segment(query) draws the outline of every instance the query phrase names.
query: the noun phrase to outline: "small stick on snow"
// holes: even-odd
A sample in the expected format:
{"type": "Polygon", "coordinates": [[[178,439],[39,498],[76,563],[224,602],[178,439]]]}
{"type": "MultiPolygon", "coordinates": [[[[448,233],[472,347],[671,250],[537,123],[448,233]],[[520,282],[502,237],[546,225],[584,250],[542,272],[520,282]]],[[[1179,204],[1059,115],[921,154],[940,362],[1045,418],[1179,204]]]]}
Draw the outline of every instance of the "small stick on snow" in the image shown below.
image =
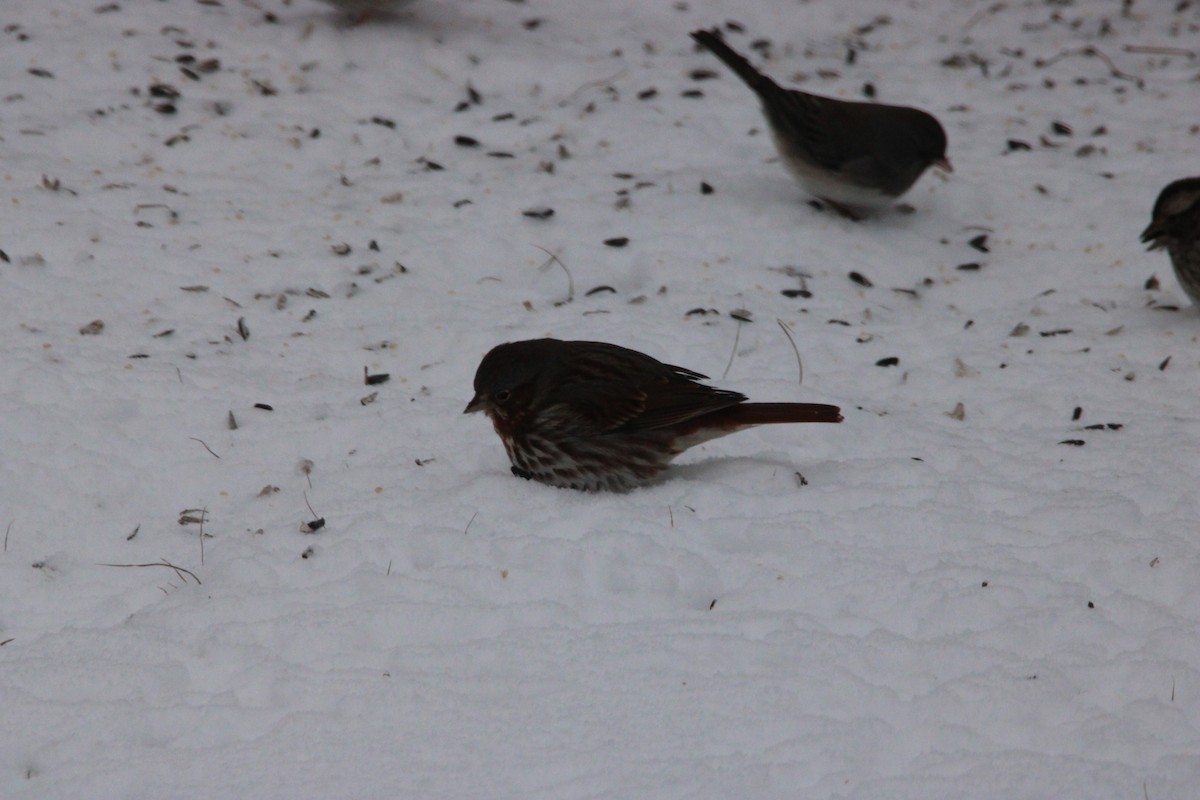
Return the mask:
{"type": "Polygon", "coordinates": [[[561,305],[572,302],[574,295],[573,278],[569,270],[556,254],[545,248],[538,245],[532,245],[548,255],[549,259],[538,268],[543,271],[547,270],[552,264],[557,263],[563,270],[567,277],[568,283],[568,290],[566,300],[555,305],[561,305]]]}
{"type": "Polygon", "coordinates": [[[803,369],[801,356],[792,334],[786,325],[781,319],[777,318],[777,323],[788,340],[795,354],[798,368],[798,384],[802,386],[803,374],[803,369]]]}
{"type": "Polygon", "coordinates": [[[1142,79],[1134,75],[1124,72],[1117,68],[1111,58],[1097,48],[1089,45],[1078,49],[1065,50],[1047,59],[1039,59],[1034,62],[1036,67],[1048,67],[1065,58],[1074,56],[1097,57],[1107,66],[1112,77],[1132,81],[1141,89],[1144,84],[1142,79]]]}
{"type": "Polygon", "coordinates": [[[742,321],[739,318],[733,346],[729,360],[725,369],[720,379],[724,380],[731,368],[735,358],[740,337],[740,333],[742,325],[742,321]]]}
{"type": "Polygon", "coordinates": [[[1004,2],[998,2],[986,8],[980,9],[962,26],[961,33],[966,34],[973,26],[986,17],[993,15],[1006,7],[1004,2]]]}
{"type": "Polygon", "coordinates": [[[610,85],[624,76],[629,70],[623,69],[609,77],[586,82],[582,84],[569,94],[564,100],[559,103],[560,107],[565,106],[576,98],[578,95],[591,88],[604,87],[610,85]]]}
{"type": "Polygon", "coordinates": [[[310,522],[301,522],[300,529],[302,533],[314,533],[324,527],[327,521],[322,517],[318,517],[315,511],[312,507],[307,498],[307,494],[305,491],[303,495],[307,506],[313,518],[310,522]]]}
{"type": "Polygon", "coordinates": [[[1188,58],[1195,58],[1200,52],[1183,48],[1166,46],[1146,45],[1124,45],[1121,50],[1126,53],[1143,54],[1168,55],[1175,55],[1184,56],[1188,58]]]}
{"type": "Polygon", "coordinates": [[[203,584],[198,577],[191,571],[173,564],[163,559],[158,562],[129,564],[101,563],[97,565],[110,567],[125,568],[164,567],[174,570],[177,576],[186,583],[186,577],[189,577],[196,581],[197,585],[203,584]]]}
{"type": "Polygon", "coordinates": [[[201,443],[204,448],[212,455],[219,460],[221,457],[209,448],[207,444],[202,440],[198,438],[194,437],[187,437],[190,439],[201,443]]]}

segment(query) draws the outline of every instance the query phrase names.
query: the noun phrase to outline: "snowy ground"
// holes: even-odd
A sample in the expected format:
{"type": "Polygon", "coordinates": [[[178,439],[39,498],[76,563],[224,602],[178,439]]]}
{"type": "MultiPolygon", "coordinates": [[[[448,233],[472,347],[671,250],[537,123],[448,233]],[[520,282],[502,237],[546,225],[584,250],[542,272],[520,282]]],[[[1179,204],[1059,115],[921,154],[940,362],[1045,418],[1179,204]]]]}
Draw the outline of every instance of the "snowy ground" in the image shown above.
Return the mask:
{"type": "Polygon", "coordinates": [[[401,18],[357,25],[315,1],[6,0],[0,7],[2,214],[0,424],[0,796],[7,798],[1192,798],[1200,781],[1200,316],[1178,288],[1166,258],[1136,242],[1160,187],[1200,168],[1200,3],[1106,2],[763,1],[419,0],[401,18]],[[496,342],[547,335],[613,341],[706,373],[756,399],[837,402],[844,425],[757,429],[687,453],[663,483],[624,495],[587,495],[516,480],[486,419],[461,415],[479,357],[496,342]],[[713,57],[693,49],[687,31],[736,19],[730,41],[775,76],[828,95],[921,105],[946,124],[954,174],[927,173],[905,199],[915,209],[856,224],[812,207],[775,161],[754,96],[713,57]],[[776,319],[789,325],[803,356],[803,386],[776,319]],[[364,386],[363,367],[391,381],[364,386]]]}

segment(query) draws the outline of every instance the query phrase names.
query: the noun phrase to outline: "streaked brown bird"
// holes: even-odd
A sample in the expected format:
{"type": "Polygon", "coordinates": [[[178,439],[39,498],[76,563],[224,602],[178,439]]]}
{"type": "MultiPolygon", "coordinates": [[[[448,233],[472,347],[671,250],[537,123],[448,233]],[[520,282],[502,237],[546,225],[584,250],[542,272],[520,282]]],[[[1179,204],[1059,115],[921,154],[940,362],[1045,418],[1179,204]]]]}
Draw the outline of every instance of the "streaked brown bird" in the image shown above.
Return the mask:
{"type": "Polygon", "coordinates": [[[1151,224],[1141,233],[1141,242],[1149,244],[1149,250],[1167,248],[1177,279],[1193,304],[1200,307],[1200,176],[1177,180],[1169,184],[1160,192],[1153,210],[1151,224]]]}
{"type": "Polygon", "coordinates": [[[489,417],[508,454],[514,475],[555,486],[575,489],[624,491],[649,481],[666,469],[674,457],[690,447],[752,426],[779,423],[842,422],[839,407],[814,403],[749,403],[743,394],[698,383],[707,377],[684,368],[663,363],[643,353],[608,343],[547,338],[499,344],[484,356],[474,378],[475,394],[463,413],[483,412],[489,417]]]}
{"type": "Polygon", "coordinates": [[[776,147],[786,168],[806,190],[852,220],[860,218],[861,212],[884,206],[905,193],[930,165],[952,172],[952,167],[946,155],[947,139],[944,129],[935,117],[924,111],[911,107],[839,100],[782,87],[754,67],[724,42],[717,28],[692,32],[692,38],[723,61],[758,95],[776,147]]]}

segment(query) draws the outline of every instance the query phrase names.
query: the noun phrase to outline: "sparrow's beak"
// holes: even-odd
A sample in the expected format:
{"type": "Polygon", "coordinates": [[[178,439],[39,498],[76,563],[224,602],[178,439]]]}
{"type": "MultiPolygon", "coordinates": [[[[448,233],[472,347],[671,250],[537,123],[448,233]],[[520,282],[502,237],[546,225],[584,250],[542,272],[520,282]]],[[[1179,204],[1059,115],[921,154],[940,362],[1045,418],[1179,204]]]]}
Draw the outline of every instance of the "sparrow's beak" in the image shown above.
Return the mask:
{"type": "Polygon", "coordinates": [[[1140,237],[1141,242],[1149,244],[1148,250],[1153,250],[1158,249],[1164,246],[1163,242],[1159,239],[1162,233],[1161,227],[1157,219],[1155,220],[1143,231],[1140,237]]]}
{"type": "Polygon", "coordinates": [[[933,162],[933,166],[934,166],[946,172],[953,173],[953,168],[948,158],[942,158],[933,162]]]}
{"type": "Polygon", "coordinates": [[[486,395],[477,392],[473,398],[464,410],[463,414],[471,413],[475,413],[483,410],[487,400],[486,395]]]}

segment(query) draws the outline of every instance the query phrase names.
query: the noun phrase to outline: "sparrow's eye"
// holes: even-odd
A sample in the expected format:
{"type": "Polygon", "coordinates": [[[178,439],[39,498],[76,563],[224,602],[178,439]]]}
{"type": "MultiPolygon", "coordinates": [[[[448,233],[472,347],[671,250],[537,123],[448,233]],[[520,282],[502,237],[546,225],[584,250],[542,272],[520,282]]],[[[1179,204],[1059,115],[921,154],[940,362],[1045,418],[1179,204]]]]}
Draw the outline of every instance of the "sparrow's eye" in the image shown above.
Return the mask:
{"type": "Polygon", "coordinates": [[[493,397],[494,400],[499,403],[506,403],[511,397],[511,390],[503,390],[496,393],[493,397]]]}

